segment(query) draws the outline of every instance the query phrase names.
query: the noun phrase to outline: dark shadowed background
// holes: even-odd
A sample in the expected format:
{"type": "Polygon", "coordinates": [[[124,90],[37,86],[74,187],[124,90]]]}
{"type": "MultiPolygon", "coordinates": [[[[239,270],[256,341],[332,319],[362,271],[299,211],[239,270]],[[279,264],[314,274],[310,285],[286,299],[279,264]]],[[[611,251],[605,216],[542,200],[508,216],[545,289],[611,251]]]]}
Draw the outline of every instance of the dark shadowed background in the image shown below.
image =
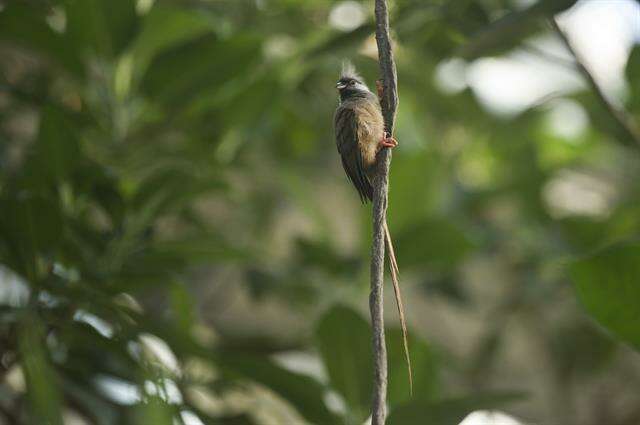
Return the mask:
{"type": "MultiPolygon", "coordinates": [[[[343,59],[352,59],[372,87],[377,75],[372,1],[273,0],[0,0],[0,424],[363,424],[368,418],[372,379],[367,305],[370,243],[370,206],[363,206],[344,175],[334,143],[332,122],[337,100],[335,85],[343,59]]],[[[633,0],[389,0],[399,79],[399,111],[390,182],[389,223],[396,246],[410,329],[415,391],[410,399],[392,291],[387,287],[390,424],[477,425],[635,425],[640,423],[640,135],[640,3],[633,0]],[[548,20],[554,15],[597,86],[591,84],[548,20]]]]}

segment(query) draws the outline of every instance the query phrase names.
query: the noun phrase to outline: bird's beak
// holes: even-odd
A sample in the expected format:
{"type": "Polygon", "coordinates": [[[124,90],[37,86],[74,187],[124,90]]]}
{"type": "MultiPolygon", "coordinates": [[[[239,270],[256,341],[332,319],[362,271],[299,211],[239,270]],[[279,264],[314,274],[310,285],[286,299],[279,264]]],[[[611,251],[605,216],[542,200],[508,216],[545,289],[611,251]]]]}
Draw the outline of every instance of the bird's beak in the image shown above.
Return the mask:
{"type": "Polygon", "coordinates": [[[336,89],[341,90],[345,88],[346,86],[346,84],[342,82],[338,82],[336,85],[336,89]]]}

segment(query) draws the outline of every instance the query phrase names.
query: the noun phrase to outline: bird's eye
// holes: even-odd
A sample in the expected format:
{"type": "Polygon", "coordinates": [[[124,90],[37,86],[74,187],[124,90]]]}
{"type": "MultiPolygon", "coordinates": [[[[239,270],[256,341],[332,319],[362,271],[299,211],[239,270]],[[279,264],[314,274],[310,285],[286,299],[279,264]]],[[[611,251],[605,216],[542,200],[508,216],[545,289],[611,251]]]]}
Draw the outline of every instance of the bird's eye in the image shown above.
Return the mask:
{"type": "Polygon", "coordinates": [[[356,83],[356,81],[352,80],[349,82],[349,85],[354,86],[356,83]]]}

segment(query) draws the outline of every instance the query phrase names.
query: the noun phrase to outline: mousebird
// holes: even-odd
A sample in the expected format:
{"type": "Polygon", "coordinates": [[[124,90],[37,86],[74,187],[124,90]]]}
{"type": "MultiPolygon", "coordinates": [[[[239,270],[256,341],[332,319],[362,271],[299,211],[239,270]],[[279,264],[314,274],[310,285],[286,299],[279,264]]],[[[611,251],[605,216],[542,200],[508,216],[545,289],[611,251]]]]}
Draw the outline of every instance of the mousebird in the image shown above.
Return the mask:
{"type": "MultiPolygon", "coordinates": [[[[353,66],[347,63],[343,68],[340,78],[336,85],[340,98],[340,102],[334,115],[334,126],[337,148],[341,158],[343,167],[349,179],[355,187],[363,203],[373,200],[373,188],[372,183],[375,172],[375,168],[377,153],[384,147],[393,148],[398,145],[397,141],[385,132],[383,118],[378,96],[371,92],[353,66]]],[[[412,373],[408,345],[407,330],[405,316],[398,280],[399,271],[388,226],[385,220],[384,227],[386,248],[403,337],[404,351],[408,369],[410,389],[412,393],[412,373]]]]}

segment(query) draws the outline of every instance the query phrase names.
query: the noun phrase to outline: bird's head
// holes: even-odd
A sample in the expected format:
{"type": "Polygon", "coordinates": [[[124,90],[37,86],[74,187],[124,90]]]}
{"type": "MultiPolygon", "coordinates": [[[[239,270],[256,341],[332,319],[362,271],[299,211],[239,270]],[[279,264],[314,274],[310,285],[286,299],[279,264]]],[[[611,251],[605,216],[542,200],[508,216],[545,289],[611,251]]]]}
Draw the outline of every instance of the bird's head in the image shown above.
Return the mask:
{"type": "Polygon", "coordinates": [[[340,78],[336,84],[336,87],[339,92],[341,100],[344,100],[353,97],[360,97],[364,96],[370,92],[363,79],[356,71],[354,67],[349,63],[343,64],[343,69],[340,78]]]}

